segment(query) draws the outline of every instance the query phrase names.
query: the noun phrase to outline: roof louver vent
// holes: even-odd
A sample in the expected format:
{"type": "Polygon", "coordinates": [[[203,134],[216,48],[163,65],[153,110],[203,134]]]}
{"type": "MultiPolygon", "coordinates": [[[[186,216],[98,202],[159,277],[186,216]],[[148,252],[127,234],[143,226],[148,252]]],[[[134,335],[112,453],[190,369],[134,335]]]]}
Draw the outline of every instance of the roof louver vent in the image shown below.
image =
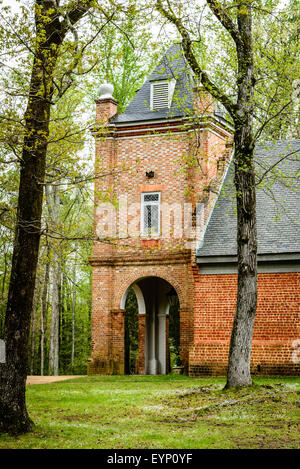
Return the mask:
{"type": "Polygon", "coordinates": [[[151,84],[151,109],[156,110],[170,107],[171,105],[174,90],[175,86],[175,79],[170,81],[161,81],[151,84]]]}

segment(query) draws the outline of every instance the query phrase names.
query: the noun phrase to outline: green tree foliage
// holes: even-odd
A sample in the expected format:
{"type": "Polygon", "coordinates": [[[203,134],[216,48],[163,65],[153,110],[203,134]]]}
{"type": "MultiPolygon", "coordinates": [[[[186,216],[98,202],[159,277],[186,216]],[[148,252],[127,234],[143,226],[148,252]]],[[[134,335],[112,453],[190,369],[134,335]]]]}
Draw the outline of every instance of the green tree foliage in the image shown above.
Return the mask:
{"type": "MultiPolygon", "coordinates": [[[[55,300],[59,311],[59,338],[62,345],[68,340],[66,311],[69,311],[66,281],[66,262],[64,258],[68,248],[62,239],[74,240],[87,239],[86,233],[78,235],[79,228],[72,226],[72,234],[61,229],[62,212],[60,207],[53,207],[62,200],[62,191],[53,188],[67,183],[76,184],[91,179],[83,169],[82,161],[78,164],[78,150],[84,141],[90,118],[83,112],[86,101],[80,98],[80,88],[83,83],[83,77],[90,73],[103,58],[101,54],[91,55],[91,46],[102,33],[107,25],[115,19],[115,27],[120,29],[118,16],[124,11],[109,1],[101,5],[92,0],[71,1],[62,3],[58,0],[38,0],[28,3],[21,3],[17,12],[11,12],[8,7],[1,10],[1,71],[5,85],[2,91],[5,95],[1,109],[0,139],[2,144],[1,156],[6,172],[10,170],[9,165],[13,164],[14,188],[19,190],[15,206],[8,206],[10,196],[5,196],[0,213],[10,213],[9,222],[14,232],[14,243],[10,237],[12,256],[10,281],[6,309],[4,334],[7,352],[6,363],[0,367],[0,429],[15,432],[29,431],[32,424],[28,416],[25,403],[26,351],[30,324],[32,331],[32,364],[34,369],[34,355],[36,338],[35,327],[40,293],[45,291],[36,280],[41,235],[49,238],[49,269],[52,276],[52,290],[59,300],[51,299],[53,311],[55,300]],[[42,217],[44,186],[49,187],[49,193],[56,193],[53,204],[48,204],[50,219],[42,217]]],[[[72,369],[75,365],[73,347],[75,331],[74,318],[74,307],[72,307],[72,369]]],[[[62,346],[61,352],[63,370],[67,353],[62,346]]],[[[42,309],[44,313],[43,320],[47,318],[45,300],[42,309]]],[[[122,86],[126,83],[129,75],[125,75],[122,86]]],[[[132,22],[134,11],[130,16],[132,22]]],[[[140,70],[138,80],[142,77],[140,70]]],[[[4,268],[3,277],[7,275],[4,268]]],[[[3,283],[5,291],[6,279],[3,283]]]]}
{"type": "MultiPolygon", "coordinates": [[[[58,222],[54,226],[44,197],[41,226],[42,234],[35,292],[34,310],[29,347],[34,352],[28,355],[28,372],[47,373],[49,365],[49,339],[51,319],[52,271],[54,267],[54,255],[58,255],[60,268],[59,293],[59,373],[67,372],[84,373],[90,352],[91,274],[88,263],[93,235],[93,205],[94,151],[90,128],[94,121],[94,103],[100,83],[106,81],[113,82],[115,89],[114,95],[119,101],[119,111],[123,110],[151,67],[157,46],[147,26],[135,27],[141,18],[132,1],[125,10],[107,2],[107,13],[97,5],[79,26],[72,27],[61,46],[52,82],[54,86],[49,123],[45,180],[45,187],[57,187],[59,195],[58,222]],[[75,349],[73,366],[71,362],[72,350],[72,315],[74,286],[76,290],[75,327],[75,349]],[[44,332],[43,366],[41,366],[41,337],[44,332]],[[45,325],[41,323],[42,310],[45,306],[45,325]],[[46,288],[44,284],[47,264],[49,272],[46,288]],[[76,285],[71,279],[76,264],[76,285]],[[46,299],[44,305],[41,298],[46,290],[46,299]]],[[[0,257],[0,335],[4,337],[4,323],[9,283],[18,197],[19,171],[24,138],[25,124],[24,115],[35,48],[34,11],[31,4],[22,1],[19,6],[20,10],[1,9],[1,59],[0,74],[2,82],[0,112],[0,220],[1,226],[0,257]]],[[[69,21],[62,5],[61,14],[69,21]]]]}
{"type": "Polygon", "coordinates": [[[114,97],[118,102],[118,112],[122,113],[129,103],[156,61],[162,46],[154,36],[151,30],[146,23],[143,11],[139,11],[138,6],[136,2],[130,1],[125,15],[117,15],[117,19],[107,25],[105,36],[101,36],[93,45],[93,51],[94,55],[101,53],[103,58],[96,66],[86,81],[91,84],[88,86],[85,82],[85,92],[88,92],[92,98],[97,97],[98,85],[103,82],[108,82],[114,85],[114,97]]]}
{"type": "Polygon", "coordinates": [[[237,250],[238,284],[236,309],[230,344],[227,387],[251,386],[250,364],[252,340],[257,302],[257,236],[256,213],[256,171],[254,163],[254,151],[257,140],[262,137],[282,138],[294,134],[295,130],[293,119],[294,111],[300,112],[294,101],[292,92],[296,76],[294,67],[300,64],[297,54],[298,34],[295,20],[298,2],[291,1],[287,6],[276,0],[251,1],[243,3],[238,3],[231,1],[220,2],[215,0],[184,2],[157,0],[156,7],[164,19],[174,26],[180,35],[184,53],[198,83],[218,101],[223,105],[234,128],[234,178],[236,193],[237,221],[237,250]],[[272,17],[272,25],[268,24],[272,17]]]}

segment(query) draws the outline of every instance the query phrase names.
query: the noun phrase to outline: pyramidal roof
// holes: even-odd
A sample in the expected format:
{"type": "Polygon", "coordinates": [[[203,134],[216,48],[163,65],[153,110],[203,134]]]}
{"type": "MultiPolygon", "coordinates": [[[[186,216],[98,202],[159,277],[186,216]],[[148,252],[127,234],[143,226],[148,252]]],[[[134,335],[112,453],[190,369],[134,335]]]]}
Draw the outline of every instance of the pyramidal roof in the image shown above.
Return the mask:
{"type": "Polygon", "coordinates": [[[175,42],[167,51],[158,65],[144,83],[123,113],[114,118],[111,122],[116,124],[121,123],[151,120],[158,120],[166,118],[173,118],[187,116],[193,114],[193,88],[195,84],[190,67],[187,63],[182,51],[181,45],[175,42]],[[151,83],[164,80],[176,80],[175,87],[170,107],[166,107],[158,110],[151,110],[151,83]]]}

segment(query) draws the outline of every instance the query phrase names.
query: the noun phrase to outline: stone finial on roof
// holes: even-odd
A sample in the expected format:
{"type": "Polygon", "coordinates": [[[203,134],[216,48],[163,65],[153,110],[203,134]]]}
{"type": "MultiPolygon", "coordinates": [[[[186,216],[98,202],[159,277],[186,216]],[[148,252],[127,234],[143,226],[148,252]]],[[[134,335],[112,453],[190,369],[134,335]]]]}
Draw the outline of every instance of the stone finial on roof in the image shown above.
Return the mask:
{"type": "Polygon", "coordinates": [[[108,83],[104,83],[100,85],[99,90],[99,98],[97,99],[104,99],[113,98],[112,94],[113,96],[114,87],[112,84],[108,83]]]}

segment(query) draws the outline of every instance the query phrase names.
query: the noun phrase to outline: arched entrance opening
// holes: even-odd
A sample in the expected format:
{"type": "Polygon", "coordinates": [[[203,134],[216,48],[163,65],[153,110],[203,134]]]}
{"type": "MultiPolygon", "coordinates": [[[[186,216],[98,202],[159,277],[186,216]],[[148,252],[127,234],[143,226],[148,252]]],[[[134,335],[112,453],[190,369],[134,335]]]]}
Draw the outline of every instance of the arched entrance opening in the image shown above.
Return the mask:
{"type": "Polygon", "coordinates": [[[180,343],[179,302],[177,293],[172,285],[167,281],[159,277],[145,277],[137,280],[127,289],[123,296],[121,303],[121,308],[126,310],[125,316],[124,347],[125,373],[132,373],[134,368],[136,373],[153,375],[160,374],[165,374],[169,373],[171,365],[179,365],[180,343]],[[137,354],[134,342],[138,335],[138,349],[137,354]],[[172,315],[171,322],[171,330],[169,327],[169,316],[170,310],[172,315]],[[136,301],[133,300],[133,291],[135,296],[136,301]],[[138,328],[138,334],[136,334],[136,328],[138,328]]]}

